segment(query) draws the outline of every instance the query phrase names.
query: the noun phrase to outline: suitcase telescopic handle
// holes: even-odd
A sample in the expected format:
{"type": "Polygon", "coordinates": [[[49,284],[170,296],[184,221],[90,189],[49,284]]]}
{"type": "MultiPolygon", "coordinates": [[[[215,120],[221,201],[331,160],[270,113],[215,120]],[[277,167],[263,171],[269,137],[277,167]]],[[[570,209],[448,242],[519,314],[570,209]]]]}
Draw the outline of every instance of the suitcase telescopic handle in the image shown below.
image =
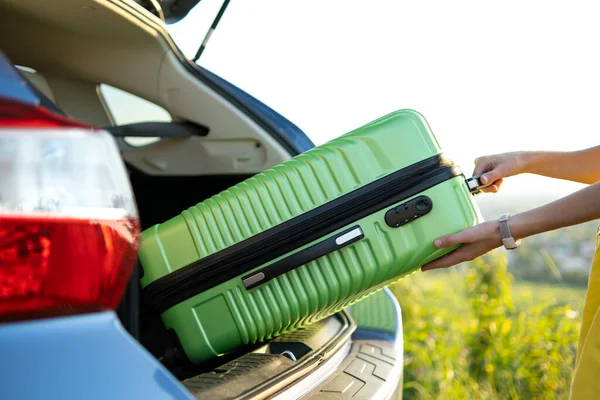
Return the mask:
{"type": "Polygon", "coordinates": [[[469,189],[472,194],[475,195],[481,193],[481,189],[485,188],[486,187],[490,185],[483,185],[480,179],[482,175],[480,174],[467,179],[466,182],[469,189]]]}

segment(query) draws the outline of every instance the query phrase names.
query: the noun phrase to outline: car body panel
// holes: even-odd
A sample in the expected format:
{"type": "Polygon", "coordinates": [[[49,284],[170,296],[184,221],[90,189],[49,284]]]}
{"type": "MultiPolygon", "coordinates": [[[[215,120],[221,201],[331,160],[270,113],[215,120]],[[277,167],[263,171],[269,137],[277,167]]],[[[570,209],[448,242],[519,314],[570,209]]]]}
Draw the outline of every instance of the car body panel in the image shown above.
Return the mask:
{"type": "Polygon", "coordinates": [[[8,98],[35,106],[39,105],[40,100],[32,90],[26,79],[21,76],[7,59],[1,51],[0,54],[0,97],[8,98]]]}
{"type": "MultiPolygon", "coordinates": [[[[188,399],[194,398],[186,388],[134,339],[124,329],[114,312],[108,311],[89,314],[0,324],[0,370],[3,397],[13,399],[49,398],[74,399],[84,398],[89,399],[151,398],[188,399]]],[[[387,323],[378,328],[377,324],[358,325],[351,339],[352,350],[337,364],[343,367],[328,371],[332,375],[318,381],[319,386],[307,393],[308,398],[326,393],[330,390],[333,382],[361,379],[373,385],[365,376],[353,376],[348,374],[355,360],[369,364],[379,363],[384,367],[385,377],[377,370],[369,371],[371,381],[390,379],[400,382],[402,363],[402,333],[400,309],[395,298],[385,289],[363,300],[371,304],[353,309],[356,320],[365,320],[365,310],[372,310],[371,305],[383,305],[380,320],[394,321],[396,327],[395,332],[391,332],[387,323]],[[380,349],[375,355],[364,354],[375,346],[380,349]]],[[[390,387],[386,387],[378,395],[389,392],[390,387]]],[[[344,393],[337,393],[336,398],[343,397],[344,393]]],[[[348,393],[361,393],[354,390],[348,393]]]]}
{"type": "Polygon", "coordinates": [[[124,330],[114,312],[106,311],[91,314],[0,324],[0,369],[2,397],[8,399],[54,398],[59,399],[132,399],[136,398],[167,399],[194,399],[187,390],[153,357],[124,330]]]}
{"type": "Polygon", "coordinates": [[[397,350],[402,352],[402,320],[400,307],[395,297],[388,287],[349,307],[348,310],[359,327],[353,336],[356,338],[363,336],[367,337],[393,340],[400,346],[397,350]]]}

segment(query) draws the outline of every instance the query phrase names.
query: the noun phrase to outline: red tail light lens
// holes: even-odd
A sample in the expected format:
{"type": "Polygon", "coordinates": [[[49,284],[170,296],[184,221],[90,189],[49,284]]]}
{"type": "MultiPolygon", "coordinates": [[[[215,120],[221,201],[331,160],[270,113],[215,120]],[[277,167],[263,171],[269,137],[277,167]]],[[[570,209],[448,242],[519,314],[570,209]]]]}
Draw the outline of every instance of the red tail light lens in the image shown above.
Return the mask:
{"type": "Polygon", "coordinates": [[[27,128],[42,127],[46,128],[53,127],[64,127],[64,126],[89,128],[89,126],[60,115],[55,114],[41,107],[33,107],[27,104],[5,100],[0,98],[0,128],[15,127],[29,127],[27,128]]]}
{"type": "Polygon", "coordinates": [[[136,234],[137,226],[133,218],[109,219],[72,218],[55,216],[16,215],[3,218],[0,228],[0,314],[34,311],[55,307],[60,313],[76,311],[80,305],[84,309],[116,308],[131,272],[131,267],[135,259],[136,234]]]}
{"type": "Polygon", "coordinates": [[[26,313],[61,314],[78,312],[82,310],[115,308],[118,304],[130,275],[138,247],[139,227],[134,200],[125,169],[114,141],[109,133],[74,127],[66,118],[61,121],[63,127],[55,128],[60,119],[44,120],[38,109],[27,110],[19,103],[20,114],[14,114],[12,119],[6,116],[16,108],[0,101],[0,319],[26,313]],[[26,119],[34,114],[41,118],[34,118],[32,128],[26,119]]]}

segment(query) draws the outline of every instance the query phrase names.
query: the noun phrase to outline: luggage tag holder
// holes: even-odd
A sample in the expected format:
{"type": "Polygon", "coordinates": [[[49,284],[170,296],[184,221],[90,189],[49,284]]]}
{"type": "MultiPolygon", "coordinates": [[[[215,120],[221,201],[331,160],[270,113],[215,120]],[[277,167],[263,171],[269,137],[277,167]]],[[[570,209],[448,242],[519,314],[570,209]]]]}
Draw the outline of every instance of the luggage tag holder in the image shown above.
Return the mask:
{"type": "Polygon", "coordinates": [[[472,195],[477,195],[483,192],[480,190],[482,189],[491,185],[492,184],[488,184],[486,185],[482,184],[480,179],[482,175],[483,174],[478,174],[480,175],[475,175],[470,178],[469,177],[466,181],[467,185],[472,195]]]}

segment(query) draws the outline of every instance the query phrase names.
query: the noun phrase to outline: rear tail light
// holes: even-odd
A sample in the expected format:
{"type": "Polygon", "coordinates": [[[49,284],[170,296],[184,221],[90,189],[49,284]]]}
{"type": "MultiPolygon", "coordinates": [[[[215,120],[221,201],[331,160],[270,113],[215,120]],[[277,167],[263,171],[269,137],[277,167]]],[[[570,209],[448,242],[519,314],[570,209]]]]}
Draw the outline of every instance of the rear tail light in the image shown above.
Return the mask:
{"type": "Polygon", "coordinates": [[[0,99],[0,318],[4,319],[36,313],[55,315],[117,307],[131,272],[138,248],[139,226],[134,199],[125,169],[112,136],[105,132],[92,130],[41,109],[0,99]]]}
{"type": "Polygon", "coordinates": [[[0,128],[15,127],[26,127],[30,128],[37,127],[45,128],[54,127],[65,127],[63,126],[90,128],[86,125],[54,113],[41,107],[34,107],[23,103],[4,100],[0,98],[0,128]]]}

